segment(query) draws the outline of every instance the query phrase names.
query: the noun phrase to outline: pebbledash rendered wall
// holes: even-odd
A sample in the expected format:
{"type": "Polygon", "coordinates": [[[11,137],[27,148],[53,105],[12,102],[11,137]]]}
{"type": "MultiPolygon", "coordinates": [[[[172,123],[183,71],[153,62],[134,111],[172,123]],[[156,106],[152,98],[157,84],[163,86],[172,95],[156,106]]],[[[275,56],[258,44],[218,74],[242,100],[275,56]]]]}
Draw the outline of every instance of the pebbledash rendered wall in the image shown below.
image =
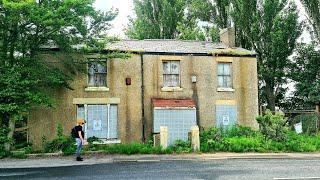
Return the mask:
{"type": "MultiPolygon", "coordinates": [[[[208,128],[216,125],[216,105],[233,105],[237,106],[237,118],[238,124],[258,128],[255,118],[258,114],[258,95],[257,62],[255,57],[200,56],[184,55],[186,56],[174,55],[153,55],[143,54],[144,85],[145,89],[144,94],[145,126],[145,137],[148,138],[152,135],[153,119],[152,114],[152,98],[179,99],[193,99],[197,101],[198,117],[198,122],[200,127],[208,128]],[[180,60],[180,68],[181,88],[163,88],[162,60],[180,60]],[[217,62],[232,62],[233,91],[218,91],[217,80],[217,62]],[[191,76],[196,76],[196,83],[192,83],[191,76]]],[[[28,137],[30,142],[32,142],[35,148],[41,148],[43,139],[50,140],[55,137],[57,124],[60,123],[64,126],[64,134],[69,135],[71,127],[75,125],[76,115],[77,103],[87,101],[97,104],[110,103],[118,105],[118,137],[121,142],[142,142],[142,127],[141,88],[142,84],[141,67],[141,56],[135,53],[130,59],[111,59],[107,60],[107,81],[108,91],[86,91],[87,83],[87,75],[80,73],[76,75],[72,84],[73,90],[62,89],[57,92],[52,92],[53,96],[56,101],[54,108],[48,108],[34,109],[31,113],[28,120],[28,137]],[[126,85],[125,78],[131,78],[131,85],[126,85]]],[[[58,54],[49,58],[54,60],[60,58],[58,54]]],[[[79,55],[75,58],[84,59],[84,57],[79,55]]]]}

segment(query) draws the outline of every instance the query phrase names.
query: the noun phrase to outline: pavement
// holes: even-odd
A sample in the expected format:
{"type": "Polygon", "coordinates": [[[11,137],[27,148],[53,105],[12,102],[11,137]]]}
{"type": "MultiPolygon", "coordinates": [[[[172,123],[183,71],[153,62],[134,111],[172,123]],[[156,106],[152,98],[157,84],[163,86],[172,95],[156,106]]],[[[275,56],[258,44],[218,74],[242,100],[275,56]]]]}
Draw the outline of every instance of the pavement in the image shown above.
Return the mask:
{"type": "Polygon", "coordinates": [[[85,165],[90,165],[111,163],[132,162],[149,162],[172,161],[205,161],[227,159],[320,159],[320,153],[214,153],[208,154],[202,153],[180,154],[150,155],[114,155],[99,153],[95,154],[90,154],[83,156],[84,161],[80,162],[76,161],[73,156],[63,156],[55,154],[56,155],[51,154],[31,155],[25,159],[20,159],[6,158],[0,160],[0,169],[23,168],[56,167],[74,166],[85,165]]]}

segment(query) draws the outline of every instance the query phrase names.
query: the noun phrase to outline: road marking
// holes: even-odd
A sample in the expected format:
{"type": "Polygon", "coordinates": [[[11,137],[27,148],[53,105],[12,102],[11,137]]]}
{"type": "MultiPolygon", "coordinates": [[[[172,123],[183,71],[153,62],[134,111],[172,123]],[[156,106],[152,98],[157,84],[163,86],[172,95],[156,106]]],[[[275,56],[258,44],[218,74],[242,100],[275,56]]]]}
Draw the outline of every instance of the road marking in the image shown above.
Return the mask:
{"type": "Polygon", "coordinates": [[[291,177],[289,178],[272,178],[275,180],[294,180],[309,179],[320,179],[320,177],[291,177]]]}

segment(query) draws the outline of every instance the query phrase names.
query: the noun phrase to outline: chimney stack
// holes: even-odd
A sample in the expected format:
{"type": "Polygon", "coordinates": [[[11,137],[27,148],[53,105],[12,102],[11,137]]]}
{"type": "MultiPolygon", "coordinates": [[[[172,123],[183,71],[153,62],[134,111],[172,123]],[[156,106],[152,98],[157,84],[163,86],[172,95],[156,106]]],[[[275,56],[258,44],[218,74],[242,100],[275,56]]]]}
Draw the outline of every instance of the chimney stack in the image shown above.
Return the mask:
{"type": "Polygon", "coordinates": [[[231,28],[227,28],[220,30],[220,42],[228,46],[229,47],[235,47],[235,28],[233,27],[229,27],[231,28]]]}

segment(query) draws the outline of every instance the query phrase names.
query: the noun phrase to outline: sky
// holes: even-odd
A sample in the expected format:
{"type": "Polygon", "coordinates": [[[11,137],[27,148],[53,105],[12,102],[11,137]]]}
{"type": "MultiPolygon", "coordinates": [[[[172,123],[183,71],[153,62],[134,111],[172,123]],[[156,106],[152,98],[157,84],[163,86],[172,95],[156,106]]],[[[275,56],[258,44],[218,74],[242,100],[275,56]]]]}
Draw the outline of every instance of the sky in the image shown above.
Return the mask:
{"type": "Polygon", "coordinates": [[[134,15],[133,8],[133,0],[96,0],[94,6],[97,10],[106,11],[110,10],[111,8],[118,9],[119,13],[117,17],[113,20],[112,25],[113,26],[111,30],[110,28],[109,34],[111,35],[115,35],[123,38],[125,37],[124,33],[124,29],[128,23],[128,16],[132,16],[134,15]]]}
{"type": "MultiPolygon", "coordinates": [[[[96,0],[94,6],[97,10],[106,11],[110,10],[112,8],[120,10],[118,15],[112,23],[112,27],[109,32],[110,36],[111,35],[119,36],[121,38],[125,38],[124,29],[127,25],[129,21],[127,16],[134,16],[133,7],[133,0],[96,0]]],[[[299,12],[300,20],[301,21],[306,19],[306,13],[299,0],[294,0],[296,3],[298,7],[299,12]]],[[[305,42],[309,42],[311,41],[310,36],[305,30],[299,41],[305,42]]]]}

